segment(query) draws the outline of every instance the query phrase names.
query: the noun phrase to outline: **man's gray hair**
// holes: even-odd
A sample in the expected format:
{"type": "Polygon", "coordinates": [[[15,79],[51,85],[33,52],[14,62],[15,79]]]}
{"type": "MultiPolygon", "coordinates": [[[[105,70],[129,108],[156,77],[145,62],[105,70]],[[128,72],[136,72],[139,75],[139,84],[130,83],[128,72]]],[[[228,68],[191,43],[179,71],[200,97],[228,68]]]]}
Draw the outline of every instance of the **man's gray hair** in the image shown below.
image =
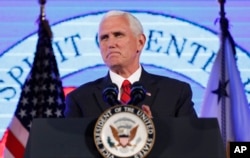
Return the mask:
{"type": "Polygon", "coordinates": [[[127,17],[130,25],[130,27],[132,30],[136,35],[143,34],[143,27],[141,23],[135,16],[128,12],[117,10],[110,10],[112,11],[108,11],[103,17],[101,21],[101,22],[107,18],[113,16],[117,16],[119,15],[127,17]]]}

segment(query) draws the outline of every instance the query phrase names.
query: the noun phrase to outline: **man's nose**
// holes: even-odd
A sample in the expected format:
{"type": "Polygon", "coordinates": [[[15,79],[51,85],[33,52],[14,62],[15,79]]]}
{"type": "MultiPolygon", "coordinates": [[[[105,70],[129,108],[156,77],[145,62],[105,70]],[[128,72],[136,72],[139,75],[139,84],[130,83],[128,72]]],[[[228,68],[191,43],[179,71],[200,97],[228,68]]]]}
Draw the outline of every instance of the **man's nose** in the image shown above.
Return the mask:
{"type": "Polygon", "coordinates": [[[110,48],[114,48],[116,44],[116,41],[114,37],[110,37],[108,40],[108,47],[110,48]]]}

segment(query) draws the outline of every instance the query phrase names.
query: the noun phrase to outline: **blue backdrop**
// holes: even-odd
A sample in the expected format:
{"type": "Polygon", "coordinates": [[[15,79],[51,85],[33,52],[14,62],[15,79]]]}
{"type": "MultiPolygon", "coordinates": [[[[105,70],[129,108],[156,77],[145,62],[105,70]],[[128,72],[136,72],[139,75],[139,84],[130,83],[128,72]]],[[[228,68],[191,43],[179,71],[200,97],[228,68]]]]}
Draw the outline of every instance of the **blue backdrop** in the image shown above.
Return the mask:
{"type": "MultiPolygon", "coordinates": [[[[219,27],[219,23],[215,23],[219,17],[219,3],[215,0],[207,0],[203,1],[191,0],[154,0],[150,1],[146,0],[119,0],[115,1],[111,0],[47,0],[46,9],[46,16],[50,23],[54,34],[53,45],[56,55],[64,87],[76,87],[83,83],[97,78],[106,74],[107,69],[102,62],[98,52],[98,47],[95,38],[98,23],[103,12],[112,9],[119,9],[131,11],[142,21],[148,41],[144,49],[144,53],[142,57],[142,62],[147,70],[153,73],[169,76],[189,82],[194,93],[193,99],[197,113],[199,114],[200,106],[203,99],[203,93],[205,88],[212,63],[209,59],[213,51],[216,53],[219,47],[219,41],[218,37],[219,27]],[[195,43],[204,46],[204,50],[200,49],[198,53],[191,45],[195,43]],[[185,40],[187,41],[185,47],[183,43],[185,40]],[[170,42],[176,41],[176,45],[170,42]]],[[[37,36],[36,32],[38,27],[36,21],[39,15],[40,7],[37,0],[0,0],[0,95],[0,138],[8,125],[16,106],[21,91],[21,87],[29,71],[30,67],[29,63],[32,63],[36,44],[37,36]]],[[[225,7],[226,9],[226,16],[230,22],[230,31],[237,45],[238,64],[249,102],[250,102],[250,39],[250,2],[246,0],[227,0],[225,7]]]]}

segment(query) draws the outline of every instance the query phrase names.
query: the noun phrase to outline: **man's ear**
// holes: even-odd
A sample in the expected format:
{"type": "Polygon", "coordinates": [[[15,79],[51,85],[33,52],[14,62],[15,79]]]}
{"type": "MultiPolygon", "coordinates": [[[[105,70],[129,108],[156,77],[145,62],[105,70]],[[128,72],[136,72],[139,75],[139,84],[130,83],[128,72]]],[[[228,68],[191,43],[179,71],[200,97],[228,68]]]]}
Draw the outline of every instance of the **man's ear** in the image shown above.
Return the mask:
{"type": "Polygon", "coordinates": [[[140,36],[137,38],[139,38],[138,43],[138,47],[137,54],[139,51],[140,53],[143,48],[145,44],[146,40],[146,38],[144,34],[137,35],[140,36]]]}

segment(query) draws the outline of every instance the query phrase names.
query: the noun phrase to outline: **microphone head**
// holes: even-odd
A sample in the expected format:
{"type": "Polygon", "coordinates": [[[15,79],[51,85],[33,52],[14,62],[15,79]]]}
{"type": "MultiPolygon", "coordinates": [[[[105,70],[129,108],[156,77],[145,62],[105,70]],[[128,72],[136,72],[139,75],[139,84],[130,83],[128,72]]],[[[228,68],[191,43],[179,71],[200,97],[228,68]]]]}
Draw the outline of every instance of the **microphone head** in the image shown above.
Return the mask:
{"type": "Polygon", "coordinates": [[[132,86],[130,94],[131,98],[131,99],[128,104],[136,105],[137,104],[141,101],[145,99],[146,93],[146,92],[142,85],[137,81],[138,82],[133,83],[132,86]]]}
{"type": "Polygon", "coordinates": [[[113,83],[111,84],[104,89],[102,93],[103,99],[105,102],[112,106],[119,104],[120,104],[118,100],[117,101],[118,95],[118,86],[115,84],[113,83]]]}

